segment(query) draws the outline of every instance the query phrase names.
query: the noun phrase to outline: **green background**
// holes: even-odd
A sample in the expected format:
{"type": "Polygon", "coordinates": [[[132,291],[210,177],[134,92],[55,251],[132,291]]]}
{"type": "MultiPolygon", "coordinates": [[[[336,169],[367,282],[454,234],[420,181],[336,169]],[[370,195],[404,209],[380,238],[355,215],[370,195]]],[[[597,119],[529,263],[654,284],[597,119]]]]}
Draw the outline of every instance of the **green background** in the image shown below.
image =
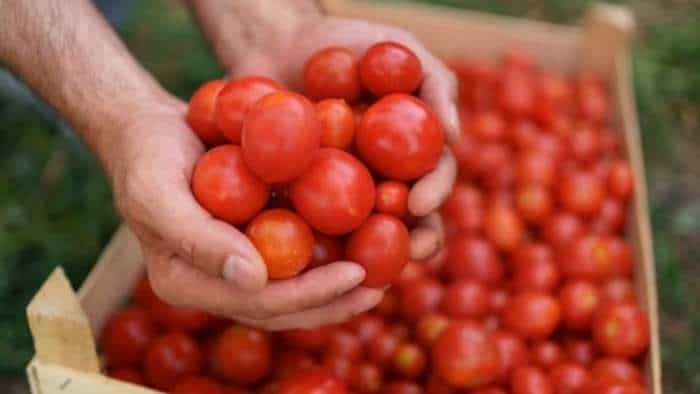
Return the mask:
{"type": "MultiPolygon", "coordinates": [[[[699,258],[700,232],[700,118],[700,1],[639,0],[623,2],[635,12],[639,22],[638,38],[634,54],[634,75],[651,203],[660,298],[664,385],[668,393],[687,394],[700,392],[700,310],[700,265],[695,263],[699,258]]],[[[63,264],[74,284],[79,285],[118,223],[108,186],[94,160],[71,132],[32,105],[0,96],[0,307],[0,376],[9,379],[20,374],[33,350],[24,315],[25,305],[54,266],[63,264]]],[[[183,6],[178,1],[141,1],[129,14],[120,34],[137,57],[169,90],[186,99],[201,82],[221,74],[212,55],[183,6]]],[[[593,2],[582,0],[497,1],[481,0],[432,0],[427,2],[566,23],[575,23],[593,2]]]]}

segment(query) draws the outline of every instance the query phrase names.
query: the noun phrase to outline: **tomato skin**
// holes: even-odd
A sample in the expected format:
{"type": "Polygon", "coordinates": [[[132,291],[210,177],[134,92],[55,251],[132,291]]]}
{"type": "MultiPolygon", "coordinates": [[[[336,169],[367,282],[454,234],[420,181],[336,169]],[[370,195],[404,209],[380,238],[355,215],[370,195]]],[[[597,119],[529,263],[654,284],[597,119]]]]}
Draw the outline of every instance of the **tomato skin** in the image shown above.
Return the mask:
{"type": "Polygon", "coordinates": [[[322,367],[326,369],[345,382],[349,380],[352,368],[352,361],[344,357],[331,354],[324,354],[322,362],[322,367]]]}
{"type": "Polygon", "coordinates": [[[566,247],[576,239],[583,235],[584,231],[584,226],[580,218],[573,214],[568,212],[560,212],[553,215],[546,220],[542,228],[542,234],[544,239],[551,245],[558,249],[566,247]]]}
{"type": "Polygon", "coordinates": [[[385,394],[424,394],[423,388],[419,385],[410,381],[393,381],[384,386],[382,393],[385,394]]]}
{"type": "Polygon", "coordinates": [[[564,207],[572,212],[580,215],[586,217],[592,216],[598,212],[605,196],[605,190],[603,182],[595,174],[587,172],[577,171],[563,178],[559,186],[559,198],[564,207]]]}
{"type": "Polygon", "coordinates": [[[647,394],[647,391],[643,387],[636,385],[613,383],[594,380],[585,384],[584,384],[577,394],[647,394]]]}
{"type": "Polygon", "coordinates": [[[107,375],[111,378],[130,383],[142,386],[146,384],[145,380],[140,370],[133,368],[128,367],[124,368],[110,369],[107,375]]]}
{"type": "Polygon", "coordinates": [[[339,378],[328,372],[321,369],[311,371],[307,371],[280,381],[278,391],[279,394],[306,394],[310,393],[319,394],[345,394],[347,391],[344,383],[339,378]]]}
{"type": "Polygon", "coordinates": [[[386,181],[379,183],[376,187],[376,195],[375,210],[380,213],[383,213],[395,216],[399,218],[406,216],[408,213],[408,204],[409,188],[405,183],[396,181],[386,181]]]}
{"type": "Polygon", "coordinates": [[[318,102],[315,106],[322,129],[321,140],[321,146],[342,149],[347,149],[352,145],[355,129],[355,115],[351,107],[342,99],[326,99],[318,102]]]}
{"type": "Polygon", "coordinates": [[[579,364],[571,362],[565,362],[555,366],[550,372],[549,376],[552,386],[554,394],[576,394],[586,383],[592,379],[591,373],[584,367],[579,364]]]}
{"type": "Polygon", "coordinates": [[[607,96],[603,84],[598,80],[587,76],[583,76],[577,81],[576,102],[578,114],[585,119],[593,123],[598,124],[604,122],[608,117],[609,112],[607,96]]]}
{"type": "Polygon", "coordinates": [[[453,322],[440,336],[432,348],[432,355],[433,367],[439,376],[452,386],[459,388],[473,389],[489,384],[497,379],[500,367],[500,356],[494,340],[485,329],[476,322],[466,320],[453,322]]]}
{"type": "Polygon", "coordinates": [[[601,302],[599,291],[597,287],[591,282],[582,280],[575,280],[565,283],[559,291],[559,299],[562,309],[562,322],[565,327],[575,330],[584,330],[589,328],[594,314],[601,302]]]}
{"type": "Polygon", "coordinates": [[[589,163],[599,157],[601,149],[601,136],[599,131],[587,125],[580,125],[575,131],[568,135],[569,152],[574,159],[584,163],[589,163]]]}
{"type": "Polygon", "coordinates": [[[151,287],[148,277],[144,275],[139,280],[134,287],[132,291],[132,303],[138,306],[145,308],[149,308],[152,301],[153,300],[158,298],[151,287]]]}
{"type": "Polygon", "coordinates": [[[609,166],[607,182],[609,191],[614,195],[624,201],[628,200],[634,193],[634,176],[628,163],[622,160],[616,160],[609,166]]]}
{"type": "Polygon", "coordinates": [[[103,329],[100,340],[100,347],[112,368],[137,366],[141,361],[146,350],[150,343],[157,336],[157,328],[147,310],[140,307],[129,307],[113,315],[108,321],[103,329]]]}
{"type": "Polygon", "coordinates": [[[193,338],[182,332],[174,331],[153,340],[146,351],[143,360],[143,368],[144,376],[149,385],[160,390],[169,390],[181,378],[196,375],[201,371],[204,363],[204,357],[199,346],[193,338]]]}
{"type": "Polygon", "coordinates": [[[528,365],[530,358],[530,354],[524,340],[520,337],[512,332],[503,330],[498,330],[493,333],[493,339],[498,350],[500,360],[499,373],[499,381],[507,382],[513,370],[519,366],[528,365]]]}
{"type": "Polygon", "coordinates": [[[314,268],[344,259],[344,242],[338,237],[333,237],[318,233],[313,234],[314,242],[312,250],[312,257],[308,267],[310,269],[314,268]]]}
{"type": "Polygon", "coordinates": [[[543,371],[536,367],[530,366],[522,366],[515,369],[511,377],[511,389],[513,394],[553,394],[553,389],[548,376],[543,371]]]}
{"type": "Polygon", "coordinates": [[[215,327],[220,322],[217,318],[210,314],[204,311],[192,308],[175,306],[167,303],[156,297],[151,302],[148,309],[157,324],[171,331],[182,331],[193,334],[199,334],[207,331],[215,327]]]}
{"type": "Polygon", "coordinates": [[[544,340],[533,343],[531,350],[532,361],[541,367],[547,370],[562,362],[566,359],[566,355],[563,349],[558,343],[551,340],[544,340]]]}
{"type": "Polygon", "coordinates": [[[422,277],[415,280],[408,286],[401,291],[400,306],[400,310],[401,316],[408,320],[416,320],[421,316],[425,314],[437,311],[443,297],[444,289],[440,282],[430,277],[422,277]]]}
{"type": "Polygon", "coordinates": [[[251,221],[246,230],[246,234],[261,254],[267,267],[268,277],[272,279],[283,279],[295,276],[308,265],[312,257],[314,241],[313,234],[302,218],[293,212],[285,209],[271,209],[262,212],[251,221]]]}
{"type": "Polygon", "coordinates": [[[367,314],[362,314],[357,316],[348,322],[347,325],[358,337],[361,342],[366,345],[368,343],[377,336],[386,330],[386,326],[383,319],[373,315],[367,314]]]}
{"type": "Polygon", "coordinates": [[[505,269],[498,253],[491,243],[485,239],[462,233],[451,240],[448,244],[448,255],[445,267],[445,273],[450,277],[454,279],[461,278],[471,278],[488,285],[496,285],[503,277],[505,269]]]}
{"type": "Polygon", "coordinates": [[[215,112],[215,118],[216,124],[222,135],[231,143],[240,144],[241,140],[241,134],[244,118],[248,110],[260,99],[268,94],[278,91],[283,90],[282,86],[276,82],[268,78],[261,76],[250,76],[229,81],[219,93],[216,101],[215,112]]]}
{"type": "Polygon", "coordinates": [[[569,360],[573,361],[585,366],[590,366],[591,364],[597,356],[597,351],[594,345],[589,339],[572,337],[565,340],[564,345],[569,360]]]}
{"type": "Polygon", "coordinates": [[[515,204],[519,214],[527,223],[537,224],[542,222],[547,219],[553,210],[554,203],[548,188],[540,185],[533,184],[520,186],[515,193],[515,204]]]}
{"type": "Polygon", "coordinates": [[[228,382],[245,385],[258,382],[270,372],[272,361],[272,346],[266,333],[258,330],[238,325],[232,325],[220,334],[216,339],[209,357],[210,368],[216,376],[228,382]]]}
{"type": "Polygon", "coordinates": [[[524,224],[513,208],[499,204],[494,204],[486,211],[484,227],[484,232],[494,245],[498,249],[506,252],[511,251],[518,247],[522,241],[525,234],[524,224]]]}
{"type": "Polygon", "coordinates": [[[510,297],[510,293],[504,288],[494,288],[491,292],[489,299],[490,312],[498,314],[508,305],[510,297]]]}
{"type": "Polygon", "coordinates": [[[481,228],[483,222],[484,210],[484,199],[482,194],[479,189],[468,183],[457,183],[453,189],[451,194],[441,208],[443,219],[455,224],[461,230],[476,232],[481,228]]]}
{"type": "Polygon", "coordinates": [[[346,256],[349,260],[357,263],[365,269],[366,275],[362,285],[369,287],[382,287],[392,283],[398,276],[409,258],[409,244],[410,240],[408,232],[403,222],[390,215],[382,214],[373,214],[359,228],[354,231],[347,242],[346,251],[346,256]]]}
{"type": "Polygon", "coordinates": [[[291,184],[290,196],[295,209],[311,227],[327,235],[337,235],[347,233],[359,227],[369,215],[375,202],[375,189],[372,177],[366,167],[358,160],[348,153],[338,149],[330,148],[322,148],[316,154],[308,171],[291,184]],[[341,194],[344,198],[337,198],[341,194]]]}
{"type": "Polygon", "coordinates": [[[420,60],[410,49],[398,43],[388,41],[375,44],[368,49],[358,63],[360,79],[363,86],[375,96],[379,97],[394,93],[404,93],[409,94],[417,90],[423,78],[423,72],[420,60]]]}
{"type": "Polygon", "coordinates": [[[482,142],[502,142],[506,137],[506,126],[505,121],[498,112],[491,110],[487,110],[483,111],[480,111],[471,115],[468,129],[476,138],[482,142]]]}
{"type": "Polygon", "coordinates": [[[272,376],[277,379],[283,379],[311,369],[317,367],[316,361],[312,355],[306,352],[297,350],[288,350],[284,349],[276,352],[275,365],[272,376]]]}
{"type": "Polygon", "coordinates": [[[349,49],[338,47],[328,47],[317,52],[307,60],[303,70],[304,88],[305,93],[313,100],[321,100],[331,98],[343,99],[349,102],[354,102],[360,97],[361,87],[357,62],[353,53],[349,49]]]}
{"type": "Polygon", "coordinates": [[[204,84],[197,89],[190,100],[186,117],[186,121],[204,144],[208,146],[213,146],[225,143],[226,140],[221,133],[216,123],[215,115],[215,111],[218,95],[225,86],[227,82],[223,80],[213,80],[204,84]]]}
{"type": "Polygon", "coordinates": [[[450,324],[450,319],[445,315],[438,313],[430,313],[420,317],[415,326],[415,336],[425,348],[430,348],[441,334],[450,324]]]}
{"type": "Polygon", "coordinates": [[[398,346],[393,356],[393,370],[399,375],[408,379],[416,379],[422,375],[428,363],[426,355],[423,350],[418,344],[410,342],[405,342],[398,346]]]}
{"type": "Polygon", "coordinates": [[[526,116],[532,113],[535,105],[535,92],[532,76],[519,70],[510,69],[505,71],[501,81],[497,95],[497,99],[500,107],[503,111],[513,117],[526,116]]]}
{"type": "Polygon", "coordinates": [[[322,349],[326,344],[331,331],[329,327],[324,326],[312,329],[298,329],[283,331],[282,336],[284,343],[294,348],[310,351],[317,351],[322,349]]]}
{"type": "Polygon", "coordinates": [[[404,94],[390,94],[375,102],[363,115],[356,133],[356,147],[364,162],[380,174],[391,179],[407,181],[419,178],[435,168],[442,152],[444,140],[441,128],[436,116],[428,106],[415,97],[404,94]]]}
{"type": "Polygon", "coordinates": [[[465,126],[463,126],[458,140],[449,147],[451,150],[457,162],[459,178],[467,180],[475,175],[478,164],[478,153],[480,149],[480,145],[476,139],[472,134],[467,132],[465,126]]]}
{"type": "Polygon", "coordinates": [[[507,327],[528,339],[542,339],[550,336],[559,324],[561,312],[559,304],[557,300],[546,293],[530,291],[525,291],[515,295],[504,311],[503,319],[507,327]],[[538,316],[538,319],[532,319],[531,316],[538,316]]]}
{"type": "Polygon", "coordinates": [[[382,388],[384,379],[382,370],[375,365],[366,362],[362,362],[353,366],[351,373],[350,385],[353,389],[358,391],[361,393],[378,393],[382,388]]]}
{"type": "Polygon", "coordinates": [[[511,282],[515,290],[535,290],[547,292],[554,290],[558,286],[561,275],[557,265],[553,260],[532,260],[525,261],[517,265],[514,275],[511,282]]]}
{"type": "Polygon", "coordinates": [[[290,182],[306,171],[311,165],[314,154],[320,147],[321,135],[321,126],[313,104],[305,97],[295,93],[283,91],[278,91],[267,95],[259,100],[248,110],[243,123],[241,142],[241,147],[244,159],[251,171],[267,183],[275,183],[290,182]]]}
{"type": "Polygon", "coordinates": [[[595,282],[609,277],[615,273],[615,265],[614,256],[611,252],[610,243],[611,238],[593,235],[585,235],[574,242],[568,250],[563,252],[558,260],[563,273],[568,278],[589,280],[595,282]]]}
{"type": "Polygon", "coordinates": [[[425,385],[425,394],[457,394],[458,390],[452,387],[439,377],[437,373],[432,372],[425,385]]]}
{"type": "Polygon", "coordinates": [[[601,285],[600,289],[601,303],[636,303],[636,293],[634,287],[629,279],[624,277],[617,276],[607,280],[601,285]]]}
{"type": "Polygon", "coordinates": [[[178,381],[176,385],[171,389],[170,394],[225,394],[223,385],[210,378],[202,376],[190,376],[178,381]]]}
{"type": "Polygon", "coordinates": [[[390,366],[393,360],[393,357],[400,344],[401,338],[390,332],[382,332],[372,339],[367,344],[367,356],[368,360],[377,365],[385,368],[390,366]]]}
{"type": "Polygon", "coordinates": [[[607,197],[603,201],[597,215],[593,217],[590,223],[590,228],[593,233],[607,235],[615,234],[623,229],[626,221],[626,217],[625,208],[620,200],[615,198],[607,197]]]}
{"type": "Polygon", "coordinates": [[[269,188],[264,182],[249,170],[244,161],[241,148],[233,145],[222,145],[207,152],[199,159],[192,176],[192,189],[195,196],[200,205],[215,217],[233,225],[238,225],[246,223],[264,207],[269,198],[269,188]]]}
{"type": "Polygon", "coordinates": [[[448,316],[454,318],[477,318],[485,315],[489,310],[489,292],[487,287],[480,283],[472,279],[463,279],[451,283],[446,289],[442,299],[441,310],[448,316]]]}
{"type": "Polygon", "coordinates": [[[527,265],[536,262],[546,261],[547,262],[554,262],[554,253],[548,244],[541,242],[530,242],[522,244],[512,254],[509,262],[513,271],[517,272],[520,265],[527,265]]]}
{"type": "Polygon", "coordinates": [[[596,360],[591,367],[591,372],[594,379],[606,382],[628,384],[642,384],[642,376],[639,368],[626,359],[618,357],[605,357],[596,360]]]}
{"type": "Polygon", "coordinates": [[[373,310],[373,312],[382,317],[386,319],[391,319],[395,317],[398,313],[398,299],[397,290],[390,288],[384,294],[381,301],[377,304],[373,310]]]}
{"type": "Polygon", "coordinates": [[[325,350],[327,354],[333,354],[331,355],[341,356],[353,361],[362,359],[363,355],[363,345],[358,336],[349,330],[345,329],[336,329],[330,332],[327,342],[325,350]]]}
{"type": "Polygon", "coordinates": [[[638,306],[631,304],[612,304],[606,306],[596,313],[593,321],[592,330],[592,335],[595,342],[605,353],[611,356],[632,357],[639,355],[647,349],[650,340],[649,325],[649,321],[646,314],[638,306]]]}

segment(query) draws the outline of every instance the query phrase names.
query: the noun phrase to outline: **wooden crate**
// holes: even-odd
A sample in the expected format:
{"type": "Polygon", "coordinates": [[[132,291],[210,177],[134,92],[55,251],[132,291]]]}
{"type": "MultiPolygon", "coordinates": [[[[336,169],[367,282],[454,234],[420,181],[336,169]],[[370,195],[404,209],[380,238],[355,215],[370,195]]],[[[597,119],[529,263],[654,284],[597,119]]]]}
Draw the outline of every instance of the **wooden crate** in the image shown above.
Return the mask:
{"type": "MultiPolygon", "coordinates": [[[[545,68],[567,72],[583,69],[597,71],[610,85],[615,115],[614,121],[624,140],[627,156],[636,175],[636,191],[627,228],[636,263],[635,278],[640,301],[649,314],[652,336],[650,348],[645,364],[646,381],[651,393],[661,394],[661,379],[656,285],[644,171],[629,60],[629,46],[635,19],[624,9],[610,6],[596,6],[590,11],[580,27],[567,27],[544,23],[431,6],[380,4],[362,1],[323,0],[324,7],[331,14],[363,18],[396,25],[413,32],[438,56],[451,59],[460,57],[496,59],[507,49],[515,47],[528,51],[545,68]]],[[[30,327],[34,338],[36,354],[26,370],[34,394],[91,394],[97,391],[107,394],[147,394],[155,391],[114,380],[101,375],[95,337],[108,317],[125,302],[131,289],[142,273],[141,254],[136,240],[127,228],[122,227],[115,235],[78,293],[74,293],[60,267],[53,273],[39,291],[27,309],[30,327]]]]}

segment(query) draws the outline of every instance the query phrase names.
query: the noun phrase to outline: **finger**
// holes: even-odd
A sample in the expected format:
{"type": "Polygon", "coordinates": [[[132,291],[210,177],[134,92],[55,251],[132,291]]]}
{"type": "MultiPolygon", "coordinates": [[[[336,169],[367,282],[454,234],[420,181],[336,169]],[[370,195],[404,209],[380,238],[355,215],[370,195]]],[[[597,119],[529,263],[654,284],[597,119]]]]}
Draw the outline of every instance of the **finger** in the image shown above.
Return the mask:
{"type": "Polygon", "coordinates": [[[438,213],[432,213],[421,220],[420,225],[411,231],[411,237],[410,252],[412,260],[423,260],[429,257],[436,252],[443,243],[444,233],[440,216],[438,213]]]}
{"type": "Polygon", "coordinates": [[[448,142],[453,143],[459,138],[460,132],[460,122],[457,104],[458,94],[458,89],[457,80],[453,73],[441,62],[430,55],[427,59],[424,56],[423,63],[425,77],[421,87],[420,94],[421,99],[427,103],[434,111],[440,120],[445,132],[448,142]]]}
{"type": "Polygon", "coordinates": [[[379,289],[360,287],[339,298],[330,304],[300,312],[285,315],[269,319],[258,320],[242,318],[238,320],[245,324],[266,330],[271,331],[295,329],[311,329],[324,325],[341,323],[351,319],[351,318],[376,306],[381,300],[383,295],[383,291],[379,289]]]}
{"type": "Polygon", "coordinates": [[[436,210],[448,197],[453,187],[457,173],[456,162],[448,147],[445,147],[437,166],[433,171],[416,182],[409,193],[408,206],[410,212],[415,216],[422,217],[436,210]]]}

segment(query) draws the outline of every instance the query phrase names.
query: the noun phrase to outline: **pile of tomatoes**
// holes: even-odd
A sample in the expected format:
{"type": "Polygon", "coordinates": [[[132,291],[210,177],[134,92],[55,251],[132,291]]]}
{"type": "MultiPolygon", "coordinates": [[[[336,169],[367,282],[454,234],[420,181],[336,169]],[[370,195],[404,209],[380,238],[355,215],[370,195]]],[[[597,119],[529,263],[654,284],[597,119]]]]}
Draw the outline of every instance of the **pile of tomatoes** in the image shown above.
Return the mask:
{"type": "MultiPolygon", "coordinates": [[[[135,288],[132,305],[113,316],[104,329],[100,343],[112,377],[180,394],[300,393],[315,394],[371,393],[400,394],[646,394],[640,369],[650,340],[649,321],[637,302],[632,277],[635,258],[623,234],[629,203],[634,193],[633,176],[616,133],[610,129],[610,105],[605,83],[592,75],[565,76],[536,68],[529,56],[513,50],[499,65],[464,61],[452,63],[460,81],[462,137],[452,148],[459,164],[459,181],[442,209],[447,244],[427,261],[405,263],[379,306],[343,324],[312,329],[270,333],[218,319],[203,312],[170,306],[156,297],[145,279],[135,288]]],[[[290,190],[293,208],[316,231],[311,241],[321,256],[331,256],[312,265],[347,257],[350,261],[366,252],[363,245],[352,246],[357,228],[346,251],[336,235],[352,227],[338,216],[310,215],[307,204],[332,204],[323,192],[352,194],[355,185],[332,171],[354,174],[363,162],[379,173],[382,154],[362,154],[360,132],[368,121],[364,116],[355,130],[355,149],[344,138],[334,137],[337,148],[321,148],[314,157],[343,157],[356,164],[312,166],[299,173],[316,173],[308,183],[314,191],[304,192],[302,204],[293,179],[290,190]],[[361,163],[339,149],[350,149],[364,159],[361,163]]],[[[240,147],[225,144],[208,152],[202,163],[214,152],[231,151],[225,162],[257,179],[268,179],[263,167],[249,166],[240,147]]],[[[341,89],[326,81],[306,93],[315,100],[337,94],[348,100],[358,98],[360,87],[341,89]]],[[[387,216],[405,218],[406,210],[380,200],[366,204],[387,216]]],[[[237,226],[258,214],[248,227],[255,240],[254,223],[277,209],[260,211],[265,204],[259,203],[241,221],[229,220],[237,226]]],[[[427,167],[406,177],[393,174],[391,182],[405,199],[406,183],[427,167]]],[[[335,71],[354,63],[340,56],[333,61],[335,71]]],[[[386,92],[363,81],[359,84],[378,97],[386,92]]],[[[387,128],[404,120],[382,115],[387,128]]],[[[268,185],[259,181],[260,195],[267,199],[268,185]]],[[[371,105],[364,114],[369,114],[391,94],[371,105]]],[[[399,96],[427,113],[415,99],[399,96]]],[[[289,93],[268,100],[284,102],[289,93]]],[[[372,223],[376,215],[353,223],[372,223]]],[[[322,72],[318,70],[305,74],[309,79],[322,72]]],[[[315,107],[332,104],[324,99],[315,107]]],[[[266,157],[263,148],[255,157],[266,157]]]]}

